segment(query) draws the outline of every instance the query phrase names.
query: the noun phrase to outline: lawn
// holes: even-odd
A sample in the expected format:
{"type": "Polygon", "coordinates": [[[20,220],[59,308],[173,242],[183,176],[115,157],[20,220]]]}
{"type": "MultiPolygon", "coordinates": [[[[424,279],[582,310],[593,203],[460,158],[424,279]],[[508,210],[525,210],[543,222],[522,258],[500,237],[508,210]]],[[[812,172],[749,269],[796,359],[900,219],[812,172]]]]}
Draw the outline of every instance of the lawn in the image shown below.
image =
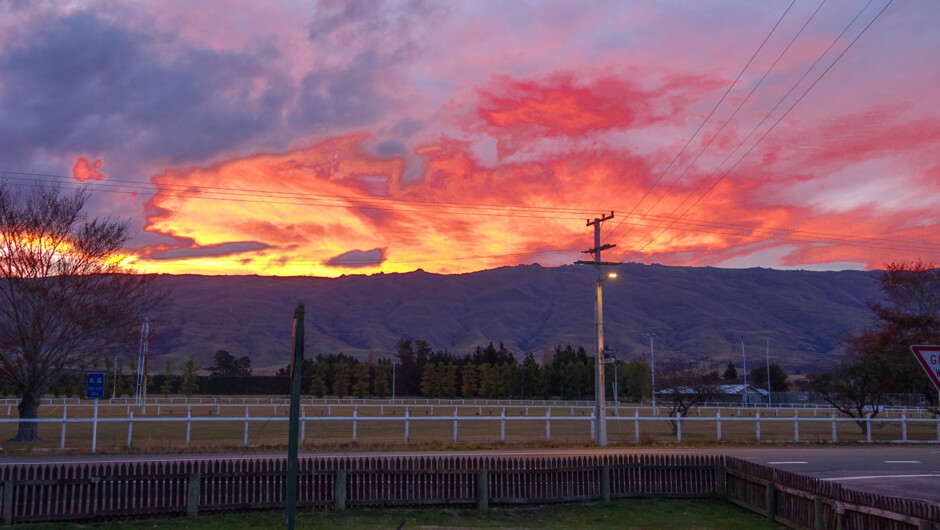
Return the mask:
{"type": "MultiPolygon", "coordinates": [[[[298,515],[297,528],[328,528],[332,530],[367,528],[434,528],[481,528],[558,529],[584,528],[607,529],[641,528],[646,529],[778,529],[783,527],[730,504],[716,500],[625,499],[608,502],[593,502],[529,507],[495,508],[485,511],[466,509],[355,509],[342,512],[303,512],[298,515]]],[[[262,528],[284,528],[284,511],[203,516],[191,519],[160,519],[73,525],[59,524],[20,526],[24,529],[117,529],[138,530],[158,528],[195,529],[256,530],[262,528]]]]}

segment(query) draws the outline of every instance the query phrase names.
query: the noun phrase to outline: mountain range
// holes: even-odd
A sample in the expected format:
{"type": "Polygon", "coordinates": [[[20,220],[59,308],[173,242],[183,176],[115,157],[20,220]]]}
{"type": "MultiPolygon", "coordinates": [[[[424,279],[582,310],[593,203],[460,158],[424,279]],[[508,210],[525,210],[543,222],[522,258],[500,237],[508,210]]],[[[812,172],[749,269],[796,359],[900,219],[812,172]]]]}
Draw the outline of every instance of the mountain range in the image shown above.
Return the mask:
{"type": "MultiPolygon", "coordinates": [[[[151,372],[156,373],[167,355],[178,363],[193,357],[202,367],[210,366],[213,353],[222,348],[237,357],[249,356],[255,373],[268,373],[286,365],[290,355],[293,312],[298,302],[305,303],[305,356],[343,352],[363,359],[391,357],[400,338],[427,340],[433,349],[462,354],[491,342],[502,343],[519,356],[532,352],[539,361],[551,354],[555,345],[582,345],[591,352],[594,344],[594,267],[521,265],[456,275],[431,274],[420,270],[408,273],[342,276],[338,278],[298,277],[166,275],[159,277],[170,293],[152,325],[151,372]]],[[[656,363],[672,358],[693,358],[718,363],[756,366],[769,356],[791,374],[813,370],[832,362],[839,354],[840,339],[865,327],[874,316],[866,304],[879,297],[876,273],[861,271],[824,272],[764,269],[733,269],[626,264],[619,267],[619,279],[603,281],[604,342],[626,360],[650,358],[649,332],[656,334],[653,344],[656,363]]]]}

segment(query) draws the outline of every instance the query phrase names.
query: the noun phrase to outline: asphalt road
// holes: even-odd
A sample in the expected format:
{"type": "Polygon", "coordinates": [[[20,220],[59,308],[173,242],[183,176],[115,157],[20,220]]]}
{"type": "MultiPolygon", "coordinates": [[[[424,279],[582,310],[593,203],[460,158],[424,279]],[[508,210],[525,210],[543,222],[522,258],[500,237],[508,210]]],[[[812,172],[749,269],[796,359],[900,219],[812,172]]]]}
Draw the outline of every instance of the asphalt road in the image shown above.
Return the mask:
{"type": "MultiPolygon", "coordinates": [[[[335,457],[402,456],[434,455],[445,456],[480,456],[484,453],[491,456],[568,456],[592,454],[598,452],[623,453],[718,454],[728,455],[841,484],[846,487],[879,494],[940,503],[940,445],[877,446],[776,447],[651,448],[599,449],[516,449],[484,451],[409,451],[302,453],[302,456],[335,457]]],[[[150,460],[271,458],[285,453],[229,453],[225,454],[145,455],[85,455],[10,457],[0,457],[0,465],[59,462],[77,462],[98,463],[150,460]]]]}

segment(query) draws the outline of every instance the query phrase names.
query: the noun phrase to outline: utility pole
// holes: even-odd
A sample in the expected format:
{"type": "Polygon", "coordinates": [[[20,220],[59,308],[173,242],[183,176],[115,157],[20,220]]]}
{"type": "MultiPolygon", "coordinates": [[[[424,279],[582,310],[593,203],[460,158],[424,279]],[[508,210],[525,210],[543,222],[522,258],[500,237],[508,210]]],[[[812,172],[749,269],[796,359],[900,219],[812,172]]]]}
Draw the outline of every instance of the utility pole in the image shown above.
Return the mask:
{"type": "MultiPolygon", "coordinates": [[[[612,210],[610,216],[605,215],[586,222],[586,226],[594,226],[594,247],[582,252],[594,255],[593,261],[577,261],[576,264],[594,265],[595,269],[596,296],[595,301],[596,351],[595,396],[595,416],[597,423],[595,438],[596,446],[603,447],[607,445],[606,413],[606,384],[604,374],[604,353],[602,295],[602,283],[604,279],[601,268],[603,266],[617,266],[622,263],[605,262],[601,261],[601,252],[617,245],[610,244],[600,245],[600,232],[602,223],[615,217],[612,210]]],[[[614,273],[611,277],[617,277],[614,273]]]]}

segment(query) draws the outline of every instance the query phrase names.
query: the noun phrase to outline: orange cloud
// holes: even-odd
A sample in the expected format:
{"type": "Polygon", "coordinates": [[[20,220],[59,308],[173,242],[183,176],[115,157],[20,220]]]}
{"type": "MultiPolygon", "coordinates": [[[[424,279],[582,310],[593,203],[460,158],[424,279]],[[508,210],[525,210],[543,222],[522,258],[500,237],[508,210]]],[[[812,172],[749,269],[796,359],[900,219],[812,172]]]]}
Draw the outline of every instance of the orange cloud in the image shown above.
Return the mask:
{"type": "MultiPolygon", "coordinates": [[[[310,275],[335,276],[349,272],[402,272],[422,268],[431,272],[458,273],[528,262],[558,265],[584,258],[580,251],[594,244],[585,220],[613,210],[617,216],[603,227],[603,241],[618,244],[604,259],[647,260],[676,265],[769,264],[750,260],[772,256],[774,266],[844,263],[873,267],[914,248],[868,242],[873,238],[935,242],[935,220],[907,226],[905,218],[864,203],[864,192],[838,208],[813,202],[826,185],[871,156],[874,164],[938,134],[932,125],[879,151],[863,133],[837,134],[841,129],[856,131],[848,117],[829,128],[776,136],[730,175],[697,166],[675,184],[667,178],[637,207],[666,163],[661,152],[644,154],[596,140],[589,143],[555,143],[524,160],[484,162],[479,152],[480,136],[496,141],[501,155],[535,141],[641,128],[657,120],[673,120],[674,109],[682,106],[680,85],[709,84],[705,79],[670,80],[657,91],[640,90],[628,82],[608,79],[576,83],[570,75],[539,81],[499,78],[483,95],[459,139],[443,134],[411,146],[406,156],[377,156],[374,137],[366,132],[326,138],[305,147],[226,159],[204,167],[168,169],[151,178],[160,191],[147,202],[147,231],[173,238],[174,242],[141,249],[137,262],[146,270],[181,273],[310,275]],[[408,177],[418,165],[421,178],[408,177]],[[839,240],[837,234],[864,234],[839,240]]],[[[913,218],[927,219],[929,204],[908,213],[913,218]]]]}

